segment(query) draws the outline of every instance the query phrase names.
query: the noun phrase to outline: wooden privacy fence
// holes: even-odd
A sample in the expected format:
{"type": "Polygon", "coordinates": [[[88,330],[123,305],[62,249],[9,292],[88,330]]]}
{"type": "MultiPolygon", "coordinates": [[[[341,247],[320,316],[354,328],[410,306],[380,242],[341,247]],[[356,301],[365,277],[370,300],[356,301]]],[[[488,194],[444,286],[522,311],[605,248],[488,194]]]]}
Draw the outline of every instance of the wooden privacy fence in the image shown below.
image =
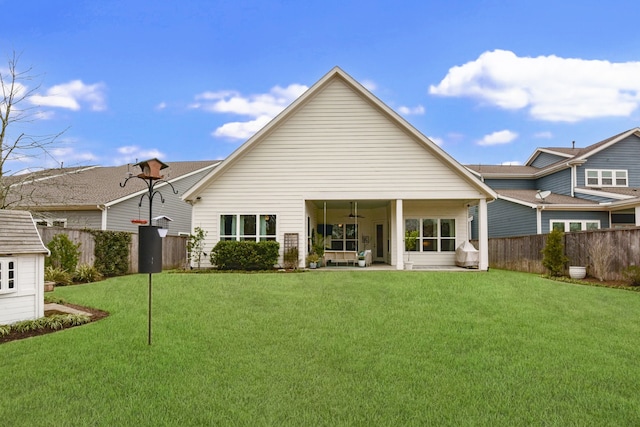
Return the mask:
{"type": "MultiPolygon", "coordinates": [[[[611,261],[608,271],[604,273],[604,280],[624,280],[623,272],[629,265],[640,265],[640,227],[632,228],[599,230],[564,233],[564,242],[565,254],[569,259],[568,265],[586,266],[588,270],[592,267],[593,261],[590,255],[590,248],[599,247],[602,255],[610,251],[611,261]]],[[[546,243],[547,234],[502,238],[491,238],[488,243],[489,255],[489,267],[495,268],[543,274],[547,272],[542,264],[542,251],[546,243]]]]}
{"type": "MultiPolygon", "coordinates": [[[[77,229],[50,227],[37,227],[44,244],[47,245],[56,234],[66,234],[72,242],[81,244],[79,248],[80,254],[78,264],[86,264],[93,265],[95,259],[94,252],[95,245],[93,236],[89,231],[77,229]]],[[[183,236],[167,236],[163,239],[163,269],[178,268],[185,267],[187,262],[186,255],[186,250],[187,238],[183,236]]],[[[129,247],[129,273],[137,273],[138,267],[138,234],[131,233],[131,243],[129,247]]]]}

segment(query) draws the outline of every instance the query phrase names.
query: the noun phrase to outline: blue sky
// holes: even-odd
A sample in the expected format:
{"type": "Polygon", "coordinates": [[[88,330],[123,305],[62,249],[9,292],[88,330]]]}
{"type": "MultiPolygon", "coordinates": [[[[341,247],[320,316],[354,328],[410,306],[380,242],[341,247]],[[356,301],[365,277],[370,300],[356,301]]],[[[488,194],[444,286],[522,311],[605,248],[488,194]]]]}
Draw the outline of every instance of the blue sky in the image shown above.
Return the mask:
{"type": "Polygon", "coordinates": [[[49,155],[12,162],[10,170],[54,165],[53,160],[66,165],[116,165],[157,156],[165,161],[221,159],[227,156],[261,126],[337,64],[461,163],[524,163],[537,146],[586,146],[640,124],[640,33],[632,22],[640,7],[635,1],[445,1],[245,1],[241,0],[158,2],[129,0],[123,1],[0,0],[4,23],[0,29],[0,70],[5,71],[6,60],[14,51],[20,53],[19,69],[31,68],[27,89],[37,89],[25,103],[36,111],[38,120],[22,125],[30,134],[51,134],[67,129],[49,155]]]}

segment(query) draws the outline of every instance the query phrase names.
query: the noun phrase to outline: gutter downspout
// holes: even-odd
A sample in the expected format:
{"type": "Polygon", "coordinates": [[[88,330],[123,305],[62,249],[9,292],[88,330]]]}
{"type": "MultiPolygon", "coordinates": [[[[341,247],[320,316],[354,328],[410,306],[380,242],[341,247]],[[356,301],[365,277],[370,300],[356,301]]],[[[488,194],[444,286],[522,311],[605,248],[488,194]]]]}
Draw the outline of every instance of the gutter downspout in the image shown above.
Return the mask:
{"type": "Polygon", "coordinates": [[[577,165],[573,164],[572,166],[571,164],[571,197],[575,197],[574,188],[576,187],[577,183],[577,165]]]}
{"type": "Polygon", "coordinates": [[[104,205],[97,205],[97,207],[101,212],[101,229],[102,231],[106,231],[107,227],[107,207],[104,205]]]}

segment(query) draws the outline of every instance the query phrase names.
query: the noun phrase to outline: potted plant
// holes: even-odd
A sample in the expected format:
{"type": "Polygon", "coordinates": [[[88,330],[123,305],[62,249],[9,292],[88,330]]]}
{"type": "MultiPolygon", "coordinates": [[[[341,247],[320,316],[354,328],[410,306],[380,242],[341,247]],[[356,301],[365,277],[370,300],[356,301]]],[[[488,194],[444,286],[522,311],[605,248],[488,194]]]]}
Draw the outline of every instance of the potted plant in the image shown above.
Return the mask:
{"type": "Polygon", "coordinates": [[[410,261],[410,254],[412,250],[415,250],[417,240],[420,233],[416,230],[412,231],[405,231],[405,250],[407,253],[407,260],[405,263],[405,269],[409,270],[413,270],[413,262],[410,261]]]}
{"type": "Polygon", "coordinates": [[[309,268],[313,269],[317,268],[320,257],[317,253],[310,253],[306,258],[307,263],[309,264],[309,268]]]}
{"type": "Polygon", "coordinates": [[[366,266],[366,262],[365,257],[363,253],[360,253],[358,256],[358,263],[359,267],[364,267],[366,266]]]}
{"type": "Polygon", "coordinates": [[[312,253],[313,253],[317,254],[319,258],[318,263],[319,265],[324,255],[325,247],[325,237],[319,234],[315,234],[313,238],[311,239],[313,240],[312,247],[312,253]]]}

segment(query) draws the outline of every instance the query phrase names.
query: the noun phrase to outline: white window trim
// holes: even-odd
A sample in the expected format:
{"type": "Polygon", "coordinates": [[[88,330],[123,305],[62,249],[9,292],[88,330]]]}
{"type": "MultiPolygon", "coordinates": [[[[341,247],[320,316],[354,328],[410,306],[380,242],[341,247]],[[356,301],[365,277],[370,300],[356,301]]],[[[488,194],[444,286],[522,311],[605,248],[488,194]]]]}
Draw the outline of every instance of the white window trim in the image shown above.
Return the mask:
{"type": "Polygon", "coordinates": [[[14,293],[18,291],[18,272],[17,270],[18,262],[17,258],[13,257],[0,257],[0,267],[1,271],[0,276],[0,294],[14,293]],[[10,262],[14,262],[13,275],[14,287],[11,289],[9,289],[9,280],[8,273],[9,269],[8,266],[10,262]]]}
{"type": "Polygon", "coordinates": [[[223,216],[236,216],[235,235],[230,235],[222,234],[220,229],[222,224],[219,225],[220,234],[217,238],[221,241],[224,237],[227,241],[231,236],[236,241],[257,241],[257,242],[269,240],[277,240],[277,219],[278,215],[271,213],[260,213],[256,214],[250,213],[235,214],[231,213],[223,213],[219,215],[219,221],[221,221],[223,216]],[[247,237],[252,237],[254,236],[240,235],[240,218],[243,216],[256,216],[256,240],[247,239],[247,237]],[[276,219],[276,234],[272,235],[264,234],[260,234],[260,216],[274,216],[276,219]]]}
{"type": "Polygon", "coordinates": [[[54,226],[54,223],[62,223],[62,226],[58,225],[55,225],[63,228],[67,228],[67,219],[65,218],[54,218],[50,219],[46,218],[35,219],[36,224],[40,226],[46,227],[50,227],[54,226]]]}
{"type": "Polygon", "coordinates": [[[585,169],[585,186],[590,187],[628,187],[629,182],[628,175],[628,170],[600,169],[585,169]],[[602,172],[612,172],[612,185],[606,185],[602,183],[602,172]],[[588,176],[589,172],[596,172],[598,177],[598,184],[589,184],[588,180],[589,178],[588,176]],[[625,174],[625,185],[620,185],[616,184],[616,175],[619,171],[625,174]]]}
{"type": "Polygon", "coordinates": [[[406,220],[419,220],[419,236],[417,237],[418,247],[418,251],[404,251],[405,254],[418,253],[444,253],[442,252],[451,253],[455,251],[442,251],[442,240],[454,240],[454,249],[457,245],[457,223],[454,227],[454,236],[450,237],[443,237],[440,235],[441,227],[441,220],[452,220],[456,223],[456,218],[446,217],[405,217],[403,225],[405,235],[406,233],[406,220]],[[423,220],[427,219],[437,221],[437,236],[429,237],[423,237],[423,220]],[[422,241],[425,239],[435,239],[437,242],[437,251],[423,251],[423,246],[422,241]]]}
{"type": "Polygon", "coordinates": [[[553,219],[549,221],[549,232],[553,230],[553,223],[564,223],[564,232],[570,232],[570,223],[581,223],[581,231],[587,231],[586,224],[589,223],[597,223],[599,230],[601,227],[601,220],[573,220],[557,219],[553,220],[553,219]]]}

